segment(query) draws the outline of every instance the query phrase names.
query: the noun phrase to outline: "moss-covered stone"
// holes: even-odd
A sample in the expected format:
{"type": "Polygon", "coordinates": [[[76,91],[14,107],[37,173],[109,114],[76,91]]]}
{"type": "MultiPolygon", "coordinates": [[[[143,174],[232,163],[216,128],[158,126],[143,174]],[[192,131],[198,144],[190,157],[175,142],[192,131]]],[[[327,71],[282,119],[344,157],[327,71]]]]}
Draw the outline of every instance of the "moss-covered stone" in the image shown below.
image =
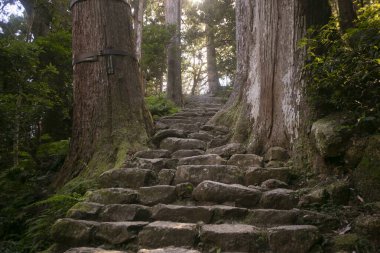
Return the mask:
{"type": "Polygon", "coordinates": [[[365,150],[364,155],[361,161],[358,166],[355,170],[353,174],[354,183],[356,188],[362,196],[366,201],[380,201],[380,135],[375,135],[370,137],[367,148],[365,150]]]}
{"type": "Polygon", "coordinates": [[[357,248],[358,244],[360,244],[360,237],[356,234],[342,234],[344,235],[339,235],[335,236],[332,240],[333,246],[333,252],[349,251],[350,252],[355,251],[357,248]]]}

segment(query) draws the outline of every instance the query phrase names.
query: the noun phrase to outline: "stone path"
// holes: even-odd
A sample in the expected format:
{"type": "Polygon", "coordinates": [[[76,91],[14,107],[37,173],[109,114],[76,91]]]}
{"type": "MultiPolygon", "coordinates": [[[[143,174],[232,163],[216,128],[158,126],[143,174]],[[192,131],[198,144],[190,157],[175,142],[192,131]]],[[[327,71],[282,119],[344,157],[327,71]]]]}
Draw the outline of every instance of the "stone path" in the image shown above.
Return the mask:
{"type": "Polygon", "coordinates": [[[155,148],[136,153],[133,160],[127,161],[124,168],[107,171],[99,179],[104,188],[88,192],[85,197],[85,201],[77,204],[68,212],[67,217],[59,220],[53,226],[52,233],[62,252],[69,249],[66,253],[115,253],[128,252],[151,253],[244,252],[263,252],[286,253],[320,252],[322,240],[321,233],[326,223],[335,221],[330,217],[319,213],[298,209],[300,194],[292,185],[292,169],[286,165],[289,158],[287,152],[280,148],[273,148],[263,157],[253,154],[247,154],[244,146],[238,143],[227,143],[230,130],[205,124],[222,106],[220,99],[208,97],[198,97],[191,100],[181,112],[159,119],[155,126],[159,129],[151,141],[155,148]]]}

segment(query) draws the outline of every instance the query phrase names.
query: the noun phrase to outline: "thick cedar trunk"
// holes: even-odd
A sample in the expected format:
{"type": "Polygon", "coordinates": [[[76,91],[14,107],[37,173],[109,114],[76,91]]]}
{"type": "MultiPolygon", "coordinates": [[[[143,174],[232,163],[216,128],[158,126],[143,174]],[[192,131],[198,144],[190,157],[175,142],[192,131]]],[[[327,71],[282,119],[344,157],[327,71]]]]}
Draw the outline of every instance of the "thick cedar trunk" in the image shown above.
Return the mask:
{"type": "Polygon", "coordinates": [[[167,57],[168,66],[167,87],[167,98],[173,101],[176,105],[181,106],[182,104],[182,91],[181,68],[181,57],[180,40],[181,18],[181,0],[165,0],[165,20],[167,25],[175,27],[175,31],[172,37],[168,46],[167,57]]]}
{"type": "Polygon", "coordinates": [[[215,45],[214,36],[212,28],[208,25],[206,24],[207,46],[207,71],[208,79],[209,93],[213,95],[214,95],[219,91],[220,87],[219,76],[217,68],[216,53],[215,45]]]}
{"type": "Polygon", "coordinates": [[[343,32],[350,28],[352,28],[354,25],[354,20],[356,19],[356,15],[353,2],[352,0],[337,0],[337,2],[339,13],[339,21],[341,29],[343,32]]]}
{"type": "Polygon", "coordinates": [[[305,60],[305,49],[299,48],[299,40],[305,36],[308,25],[316,24],[330,15],[324,15],[324,11],[329,12],[328,0],[315,1],[311,0],[238,0],[236,5],[237,17],[237,77],[235,81],[234,93],[227,104],[228,108],[213,118],[213,122],[229,124],[234,131],[233,141],[248,142],[251,152],[261,153],[273,146],[279,146],[292,150],[295,141],[303,131],[307,131],[304,126],[307,108],[303,91],[302,67],[305,60]]]}
{"type": "Polygon", "coordinates": [[[144,13],[145,7],[145,0],[138,0],[135,7],[134,20],[135,35],[136,41],[136,56],[140,61],[142,52],[141,53],[142,40],[143,20],[144,13]]]}
{"type": "Polygon", "coordinates": [[[138,64],[134,56],[135,47],[130,6],[122,1],[93,0],[79,2],[72,8],[73,24],[73,51],[74,57],[84,53],[95,52],[105,49],[115,49],[129,51],[132,56],[100,56],[97,61],[80,63],[74,66],[74,96],[73,129],[69,154],[54,186],[60,186],[86,169],[86,175],[92,175],[119,165],[124,162],[127,152],[136,148],[146,141],[152,128],[151,118],[145,107],[141,87],[138,64]],[[108,70],[107,61],[112,61],[114,75],[108,70]]]}

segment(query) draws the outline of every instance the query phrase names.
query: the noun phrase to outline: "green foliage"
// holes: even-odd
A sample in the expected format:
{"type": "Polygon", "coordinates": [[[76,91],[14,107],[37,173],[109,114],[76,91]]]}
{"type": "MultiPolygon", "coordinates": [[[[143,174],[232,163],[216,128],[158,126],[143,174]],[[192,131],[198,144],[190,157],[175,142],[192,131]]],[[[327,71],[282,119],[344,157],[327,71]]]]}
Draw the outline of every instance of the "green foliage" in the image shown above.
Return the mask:
{"type": "Polygon", "coordinates": [[[359,10],[355,28],[350,29],[343,34],[339,31],[336,19],[318,30],[309,30],[309,38],[303,41],[303,45],[307,45],[309,61],[305,68],[306,73],[309,78],[306,90],[312,104],[320,114],[326,114],[337,111],[343,111],[352,113],[359,118],[376,117],[380,119],[380,16],[380,4],[374,4],[365,7],[359,10]]]}
{"type": "Polygon", "coordinates": [[[166,115],[170,115],[175,113],[179,111],[179,108],[171,101],[167,99],[163,96],[161,95],[157,95],[159,96],[150,96],[145,98],[148,108],[152,115],[155,119],[166,115]]]}

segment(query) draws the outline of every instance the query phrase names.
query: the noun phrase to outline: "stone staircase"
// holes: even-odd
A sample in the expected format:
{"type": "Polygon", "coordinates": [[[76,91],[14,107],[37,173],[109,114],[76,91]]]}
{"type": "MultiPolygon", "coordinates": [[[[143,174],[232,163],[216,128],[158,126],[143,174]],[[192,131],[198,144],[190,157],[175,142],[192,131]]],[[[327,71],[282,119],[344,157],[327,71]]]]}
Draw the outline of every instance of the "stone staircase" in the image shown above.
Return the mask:
{"type": "Polygon", "coordinates": [[[207,125],[207,121],[221,108],[222,103],[219,98],[205,97],[193,97],[181,112],[160,119],[156,122],[157,132],[151,141],[154,148],[136,153],[133,159],[126,161],[124,168],[110,170],[102,174],[99,179],[103,188],[87,192],[84,201],[72,207],[65,218],[59,220],[53,225],[52,233],[60,252],[73,253],[110,253],[133,252],[145,253],[252,252],[294,253],[322,252],[321,244],[323,240],[321,234],[335,225],[337,220],[327,215],[298,208],[301,194],[292,183],[293,176],[291,167],[287,167],[288,153],[280,148],[272,148],[263,157],[253,154],[247,154],[244,145],[237,143],[228,143],[229,130],[223,127],[207,125]]]}

